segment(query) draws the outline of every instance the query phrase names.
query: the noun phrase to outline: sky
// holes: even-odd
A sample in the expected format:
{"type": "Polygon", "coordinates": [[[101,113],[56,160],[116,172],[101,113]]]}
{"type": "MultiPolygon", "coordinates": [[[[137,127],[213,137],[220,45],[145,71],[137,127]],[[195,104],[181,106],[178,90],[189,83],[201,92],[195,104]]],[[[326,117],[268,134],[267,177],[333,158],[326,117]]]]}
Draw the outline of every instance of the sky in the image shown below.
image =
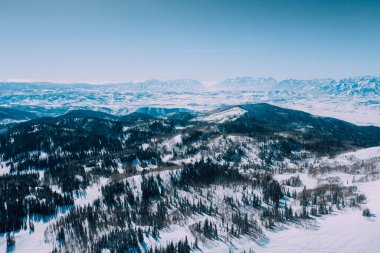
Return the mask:
{"type": "Polygon", "coordinates": [[[66,82],[92,82],[96,83],[138,81],[150,79],[167,80],[189,78],[211,83],[238,76],[270,76],[280,80],[290,78],[304,79],[328,77],[337,78],[360,75],[380,75],[380,1],[374,0],[185,0],[0,0],[0,80],[20,80],[66,82]]]}

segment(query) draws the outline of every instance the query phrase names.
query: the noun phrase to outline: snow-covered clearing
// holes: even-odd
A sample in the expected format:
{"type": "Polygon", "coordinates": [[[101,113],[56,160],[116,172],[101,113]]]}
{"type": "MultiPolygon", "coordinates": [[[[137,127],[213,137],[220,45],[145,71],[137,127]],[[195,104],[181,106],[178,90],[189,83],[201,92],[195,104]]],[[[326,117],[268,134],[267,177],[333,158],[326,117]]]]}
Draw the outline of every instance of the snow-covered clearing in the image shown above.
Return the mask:
{"type": "MultiPolygon", "coordinates": [[[[252,244],[254,252],[319,252],[323,253],[330,252],[380,252],[380,221],[378,217],[368,218],[363,217],[361,210],[355,209],[347,208],[342,211],[334,215],[326,216],[322,218],[318,218],[316,222],[307,228],[300,228],[290,227],[282,231],[268,232],[269,242],[262,247],[252,244]]],[[[365,194],[368,202],[366,205],[370,208],[371,212],[378,216],[380,215],[380,199],[378,195],[380,191],[380,181],[375,181],[371,182],[357,184],[359,190],[365,194]]]]}
{"type": "Polygon", "coordinates": [[[75,205],[78,206],[85,206],[94,202],[97,198],[101,197],[101,187],[105,186],[109,180],[109,179],[102,177],[99,180],[99,182],[92,185],[88,187],[87,188],[84,192],[75,196],[75,205]]]}
{"type": "Polygon", "coordinates": [[[378,157],[380,157],[380,147],[373,147],[364,149],[357,150],[359,151],[345,153],[341,155],[337,156],[337,158],[343,159],[347,159],[353,161],[364,160],[373,158],[378,157]]]}

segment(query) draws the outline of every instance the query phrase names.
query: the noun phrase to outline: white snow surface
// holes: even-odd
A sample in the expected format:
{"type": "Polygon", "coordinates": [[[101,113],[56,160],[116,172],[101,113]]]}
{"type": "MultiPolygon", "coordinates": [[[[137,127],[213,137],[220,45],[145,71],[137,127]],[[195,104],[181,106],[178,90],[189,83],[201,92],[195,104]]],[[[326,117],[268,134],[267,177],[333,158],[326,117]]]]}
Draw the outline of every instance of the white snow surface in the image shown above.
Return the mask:
{"type": "MultiPolygon", "coordinates": [[[[252,248],[256,252],[319,252],[323,253],[330,252],[354,253],[359,252],[380,252],[380,221],[378,217],[370,218],[363,217],[361,210],[347,208],[339,213],[322,218],[317,220],[316,224],[310,224],[310,228],[294,228],[296,227],[287,228],[282,231],[269,232],[268,236],[269,240],[267,244],[262,247],[256,245],[252,248]]],[[[359,190],[367,196],[367,205],[376,216],[380,215],[380,200],[378,194],[380,191],[380,181],[373,181],[373,182],[357,184],[359,190]]]]}
{"type": "Polygon", "coordinates": [[[364,160],[373,158],[378,157],[380,157],[380,147],[373,147],[369,148],[363,149],[357,151],[345,153],[338,156],[337,158],[353,160],[364,160]]]}

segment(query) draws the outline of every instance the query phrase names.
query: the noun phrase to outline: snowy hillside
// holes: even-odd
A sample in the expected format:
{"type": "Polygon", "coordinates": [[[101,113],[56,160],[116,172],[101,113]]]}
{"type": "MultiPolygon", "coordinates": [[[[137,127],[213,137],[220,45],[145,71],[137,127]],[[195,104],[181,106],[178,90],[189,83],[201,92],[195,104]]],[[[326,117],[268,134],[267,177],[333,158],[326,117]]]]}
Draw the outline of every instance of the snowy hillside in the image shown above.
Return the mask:
{"type": "Polygon", "coordinates": [[[233,121],[240,117],[242,115],[246,113],[247,111],[239,107],[233,107],[228,109],[216,112],[214,112],[206,116],[199,117],[193,120],[212,122],[213,123],[224,123],[228,121],[233,121]]]}

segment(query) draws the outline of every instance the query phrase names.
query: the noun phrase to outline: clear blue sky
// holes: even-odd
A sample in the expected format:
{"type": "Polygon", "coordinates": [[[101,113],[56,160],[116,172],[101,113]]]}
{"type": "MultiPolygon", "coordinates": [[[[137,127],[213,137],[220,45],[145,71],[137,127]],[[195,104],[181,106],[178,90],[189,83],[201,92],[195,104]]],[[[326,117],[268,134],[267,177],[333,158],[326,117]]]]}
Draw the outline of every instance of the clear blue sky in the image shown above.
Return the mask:
{"type": "Polygon", "coordinates": [[[149,0],[87,0],[0,0],[0,80],[19,79],[63,81],[120,82],[155,78],[162,79],[192,78],[207,82],[213,82],[236,76],[272,76],[279,79],[290,78],[339,77],[365,74],[380,75],[380,0],[280,0],[276,1],[268,0],[149,0]]]}

